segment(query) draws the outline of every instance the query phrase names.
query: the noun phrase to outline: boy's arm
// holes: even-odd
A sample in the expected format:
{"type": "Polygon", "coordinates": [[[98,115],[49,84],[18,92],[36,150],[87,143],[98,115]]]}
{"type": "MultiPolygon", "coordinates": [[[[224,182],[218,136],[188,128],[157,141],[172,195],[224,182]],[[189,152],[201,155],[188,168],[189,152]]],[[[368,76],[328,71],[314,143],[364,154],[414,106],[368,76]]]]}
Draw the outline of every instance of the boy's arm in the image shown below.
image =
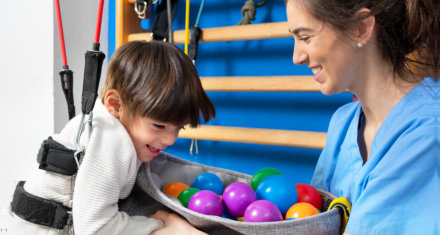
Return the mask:
{"type": "Polygon", "coordinates": [[[205,234],[207,234],[195,228],[184,219],[177,215],[172,213],[170,213],[160,210],[155,213],[150,217],[155,218],[164,221],[165,225],[165,227],[157,230],[150,234],[155,235],[159,235],[164,234],[162,235],[175,234],[201,235],[205,234]]]}

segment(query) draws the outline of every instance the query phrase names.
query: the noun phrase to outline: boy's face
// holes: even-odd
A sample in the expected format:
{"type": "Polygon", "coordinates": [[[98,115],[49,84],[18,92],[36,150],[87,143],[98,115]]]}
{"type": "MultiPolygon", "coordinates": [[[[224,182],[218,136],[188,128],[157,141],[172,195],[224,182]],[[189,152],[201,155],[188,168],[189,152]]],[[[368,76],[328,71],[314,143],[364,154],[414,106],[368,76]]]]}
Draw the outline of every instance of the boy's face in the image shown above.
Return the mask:
{"type": "Polygon", "coordinates": [[[149,162],[155,157],[163,150],[174,143],[178,136],[179,132],[182,127],[177,127],[172,124],[160,122],[144,117],[139,117],[131,119],[125,114],[123,113],[119,118],[121,122],[127,130],[130,136],[135,148],[137,155],[138,159],[143,162],[149,162]]]}

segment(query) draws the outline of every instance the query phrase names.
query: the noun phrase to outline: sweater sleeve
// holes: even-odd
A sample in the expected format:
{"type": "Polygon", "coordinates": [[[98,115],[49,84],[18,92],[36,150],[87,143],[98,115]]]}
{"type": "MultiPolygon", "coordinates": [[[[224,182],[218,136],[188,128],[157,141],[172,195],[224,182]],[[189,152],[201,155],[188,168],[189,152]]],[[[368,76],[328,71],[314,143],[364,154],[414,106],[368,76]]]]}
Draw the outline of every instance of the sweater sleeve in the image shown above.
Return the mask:
{"type": "Polygon", "coordinates": [[[120,122],[112,117],[103,118],[97,117],[94,120],[94,128],[83,160],[77,175],[73,197],[73,217],[74,227],[76,234],[148,234],[154,230],[163,227],[162,221],[152,218],[137,216],[130,217],[124,212],[118,212],[118,200],[127,196],[131,190],[135,181],[137,170],[137,161],[136,152],[128,134],[120,122]]]}

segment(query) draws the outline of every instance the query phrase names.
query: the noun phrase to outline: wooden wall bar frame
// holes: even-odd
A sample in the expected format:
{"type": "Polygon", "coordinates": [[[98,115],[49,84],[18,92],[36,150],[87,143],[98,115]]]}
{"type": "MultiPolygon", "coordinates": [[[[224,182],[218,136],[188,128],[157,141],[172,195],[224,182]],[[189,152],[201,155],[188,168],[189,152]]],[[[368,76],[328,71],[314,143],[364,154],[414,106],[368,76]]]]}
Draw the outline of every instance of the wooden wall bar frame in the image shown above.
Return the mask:
{"type": "MultiPolygon", "coordinates": [[[[123,44],[127,42],[130,34],[143,32],[147,31],[141,28],[141,19],[139,18],[134,10],[134,5],[129,2],[129,0],[116,0],[116,11],[115,15],[116,21],[116,39],[115,37],[116,45],[116,49],[123,44]]],[[[148,19],[149,17],[149,7],[146,11],[148,12],[146,16],[148,19]]]]}
{"type": "Polygon", "coordinates": [[[268,92],[320,92],[320,84],[313,80],[313,76],[234,76],[232,77],[201,77],[201,81],[203,86],[206,91],[247,91],[251,92],[255,91],[268,92]]]}
{"type": "Polygon", "coordinates": [[[197,128],[193,128],[187,127],[180,131],[179,137],[181,138],[218,141],[234,142],[258,144],[284,146],[308,148],[321,149],[325,146],[326,137],[327,133],[323,132],[299,131],[289,130],[267,129],[253,128],[233,127],[206,125],[202,125],[197,128]]]}
{"type": "MultiPolygon", "coordinates": [[[[245,25],[232,26],[209,28],[204,28],[203,27],[199,43],[214,42],[227,42],[231,41],[252,40],[258,40],[276,38],[283,38],[292,37],[288,30],[288,26],[287,22],[275,22],[273,23],[265,23],[245,25]]],[[[128,35],[128,41],[139,40],[151,40],[151,32],[147,33],[134,33],[128,35]]],[[[185,40],[185,34],[184,30],[178,30],[173,32],[173,38],[175,44],[184,44],[185,40]]]]}

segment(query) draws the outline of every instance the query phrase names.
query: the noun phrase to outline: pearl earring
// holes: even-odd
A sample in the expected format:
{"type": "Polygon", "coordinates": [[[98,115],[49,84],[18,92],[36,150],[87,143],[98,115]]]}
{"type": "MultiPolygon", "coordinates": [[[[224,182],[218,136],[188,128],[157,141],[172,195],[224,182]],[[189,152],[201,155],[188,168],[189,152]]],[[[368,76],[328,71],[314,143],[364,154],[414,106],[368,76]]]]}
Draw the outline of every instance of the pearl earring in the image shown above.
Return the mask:
{"type": "Polygon", "coordinates": [[[358,42],[357,45],[358,48],[362,48],[363,47],[363,43],[362,42],[358,42]]]}

